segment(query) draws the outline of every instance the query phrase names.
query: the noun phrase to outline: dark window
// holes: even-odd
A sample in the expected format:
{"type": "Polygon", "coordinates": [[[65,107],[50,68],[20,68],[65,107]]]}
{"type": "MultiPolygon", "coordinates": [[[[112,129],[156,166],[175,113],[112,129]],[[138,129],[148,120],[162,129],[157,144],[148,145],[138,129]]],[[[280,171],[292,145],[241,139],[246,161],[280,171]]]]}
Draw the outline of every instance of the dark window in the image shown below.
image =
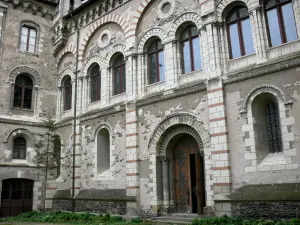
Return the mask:
{"type": "Polygon", "coordinates": [[[60,138],[56,136],[54,139],[54,152],[53,150],[54,157],[53,157],[56,162],[57,170],[57,177],[59,177],[61,170],[61,162],[60,164],[61,156],[61,143],[60,138]]]}
{"type": "Polygon", "coordinates": [[[94,64],[90,67],[89,71],[90,75],[91,97],[91,102],[99,101],[101,97],[101,75],[100,68],[98,64],[94,64]]]}
{"type": "Polygon", "coordinates": [[[264,5],[266,18],[268,32],[269,44],[271,46],[277,46],[297,39],[297,33],[296,26],[293,9],[292,1],[287,0],[267,0],[264,5]]]}
{"type": "Polygon", "coordinates": [[[164,57],[164,53],[162,44],[160,40],[158,39],[156,39],[150,46],[148,50],[148,62],[149,80],[149,84],[157,83],[158,82],[163,81],[165,80],[165,76],[164,57]]]}
{"type": "Polygon", "coordinates": [[[74,9],[74,0],[70,0],[69,12],[73,11],[74,9]]]}
{"type": "Polygon", "coordinates": [[[121,55],[117,57],[114,63],[114,69],[113,67],[114,72],[113,77],[113,81],[114,95],[120,94],[126,92],[126,72],[124,56],[122,55],[121,55]]]}
{"type": "Polygon", "coordinates": [[[235,7],[229,14],[227,18],[227,29],[229,42],[229,46],[230,58],[235,58],[250,54],[255,52],[253,44],[252,34],[249,16],[248,9],[245,7],[235,7]]]}
{"type": "Polygon", "coordinates": [[[34,53],[35,51],[36,45],[37,33],[36,29],[28,26],[22,26],[21,31],[20,45],[20,49],[23,51],[31,52],[34,53]]]}
{"type": "Polygon", "coordinates": [[[14,96],[14,101],[13,106],[18,108],[31,109],[32,99],[33,82],[32,81],[28,76],[24,75],[19,75],[16,79],[15,83],[14,96]]]}
{"type": "Polygon", "coordinates": [[[277,104],[276,104],[273,102],[266,104],[265,111],[266,109],[266,121],[267,135],[268,139],[269,151],[272,153],[281,152],[282,150],[281,132],[279,118],[278,109],[277,104]]]}
{"type": "Polygon", "coordinates": [[[26,141],[25,139],[21,137],[18,137],[14,139],[13,146],[13,159],[25,159],[26,157],[26,141]]]}
{"type": "Polygon", "coordinates": [[[200,41],[196,26],[191,26],[187,28],[186,28],[182,34],[180,39],[181,43],[181,51],[182,57],[183,73],[189,73],[189,72],[197,70],[202,69],[201,61],[200,48],[200,41]]]}
{"type": "Polygon", "coordinates": [[[63,86],[64,84],[63,88],[64,94],[63,92],[64,96],[64,110],[70,110],[72,105],[72,85],[70,76],[67,76],[65,80],[63,86]]]}

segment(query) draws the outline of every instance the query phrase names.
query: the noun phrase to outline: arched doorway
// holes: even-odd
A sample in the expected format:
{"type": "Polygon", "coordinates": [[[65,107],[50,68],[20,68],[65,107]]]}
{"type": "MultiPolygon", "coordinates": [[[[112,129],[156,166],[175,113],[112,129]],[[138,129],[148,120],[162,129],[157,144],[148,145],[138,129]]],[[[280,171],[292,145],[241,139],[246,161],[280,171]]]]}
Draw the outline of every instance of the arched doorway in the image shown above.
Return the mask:
{"type": "Polygon", "coordinates": [[[173,149],[173,196],[175,209],[177,213],[192,213],[203,214],[203,209],[205,206],[205,188],[204,165],[203,159],[200,154],[199,147],[197,141],[190,135],[184,135],[178,139],[173,149]]]}
{"type": "Polygon", "coordinates": [[[0,217],[5,217],[16,216],[20,214],[25,212],[32,211],[33,203],[33,186],[34,182],[33,180],[23,179],[7,179],[2,181],[1,203],[0,212],[0,217]]]}

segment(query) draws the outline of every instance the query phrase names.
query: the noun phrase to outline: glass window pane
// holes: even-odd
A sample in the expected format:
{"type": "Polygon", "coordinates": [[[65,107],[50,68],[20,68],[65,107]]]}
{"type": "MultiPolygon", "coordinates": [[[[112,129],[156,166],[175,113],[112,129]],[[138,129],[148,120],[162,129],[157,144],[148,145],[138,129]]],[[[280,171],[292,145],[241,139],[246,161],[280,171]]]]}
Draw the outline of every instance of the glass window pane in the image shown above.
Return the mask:
{"type": "Polygon", "coordinates": [[[152,54],[150,55],[149,56],[149,83],[151,84],[157,82],[157,67],[156,54],[152,54]]]}
{"type": "Polygon", "coordinates": [[[121,87],[120,79],[120,67],[119,67],[115,69],[114,82],[114,89],[115,95],[120,93],[120,85],[121,87]]]}
{"type": "Polygon", "coordinates": [[[237,19],[237,15],[236,10],[234,10],[229,14],[228,19],[228,23],[235,22],[237,19]]]}
{"type": "Polygon", "coordinates": [[[20,48],[20,50],[25,51],[27,50],[27,44],[25,43],[21,43],[20,48]]]}
{"type": "Polygon", "coordinates": [[[160,74],[159,81],[165,81],[165,73],[164,58],[164,51],[160,51],[162,52],[159,52],[159,70],[160,74]]]}
{"type": "Polygon", "coordinates": [[[96,77],[91,77],[91,102],[97,101],[96,100],[96,94],[97,82],[96,77]]]}
{"type": "Polygon", "coordinates": [[[31,108],[32,96],[32,89],[26,88],[25,87],[24,96],[24,103],[23,107],[26,108],[30,109],[31,108]]]}
{"type": "Polygon", "coordinates": [[[271,42],[271,46],[277,46],[282,44],[281,36],[280,31],[278,19],[277,9],[273,9],[268,11],[267,12],[268,25],[271,42]]]}
{"type": "Polygon", "coordinates": [[[198,28],[194,26],[192,27],[191,28],[191,35],[194,36],[198,35],[197,29],[198,28]]]}
{"type": "Polygon", "coordinates": [[[195,70],[203,69],[202,68],[201,57],[200,44],[200,40],[199,38],[195,38],[192,40],[193,44],[193,50],[194,64],[195,70]]]}
{"type": "Polygon", "coordinates": [[[189,34],[189,29],[187,29],[182,33],[181,40],[185,40],[189,38],[190,37],[189,34]]]}
{"type": "Polygon", "coordinates": [[[297,33],[295,21],[294,15],[293,8],[291,3],[289,3],[282,6],[282,11],[284,26],[285,31],[287,40],[287,42],[289,42],[297,39],[297,33]]]}
{"type": "Polygon", "coordinates": [[[240,46],[240,42],[239,37],[237,24],[236,23],[234,24],[229,25],[229,30],[230,40],[231,48],[232,58],[236,58],[241,56],[240,46]]]}
{"type": "Polygon", "coordinates": [[[14,107],[21,107],[22,93],[22,87],[15,86],[14,95],[14,107]]]}
{"type": "Polygon", "coordinates": [[[124,64],[121,68],[122,70],[122,84],[123,92],[126,92],[126,68],[124,64]]]}
{"type": "Polygon", "coordinates": [[[157,40],[157,50],[159,50],[163,49],[162,43],[161,40],[157,40]]]}
{"type": "Polygon", "coordinates": [[[246,56],[248,54],[251,54],[255,52],[253,44],[252,34],[250,22],[249,18],[244,20],[241,23],[242,27],[243,37],[245,52],[246,56]]]}
{"type": "Polygon", "coordinates": [[[28,33],[29,29],[28,28],[23,26],[22,29],[21,34],[27,36],[28,36],[28,33]]]}
{"type": "Polygon", "coordinates": [[[30,37],[34,38],[35,40],[36,36],[36,30],[34,29],[30,29],[30,37]]]}
{"type": "Polygon", "coordinates": [[[249,17],[247,16],[249,16],[248,9],[244,7],[240,8],[239,9],[239,18],[249,17]]]}
{"type": "Polygon", "coordinates": [[[156,41],[154,41],[151,45],[149,49],[150,54],[151,53],[157,50],[156,43],[156,41]]]}
{"type": "Polygon", "coordinates": [[[268,0],[267,2],[266,0],[265,8],[267,9],[276,5],[276,0],[268,0]]]}
{"type": "Polygon", "coordinates": [[[190,49],[190,42],[188,41],[186,41],[182,43],[183,45],[183,68],[184,73],[188,73],[191,72],[192,68],[191,70],[191,66],[190,49]]]}
{"type": "Polygon", "coordinates": [[[35,38],[31,37],[29,39],[29,44],[31,45],[35,45],[35,38]]]}
{"type": "Polygon", "coordinates": [[[27,36],[25,35],[21,35],[21,43],[25,43],[26,45],[27,41],[27,36]]]}

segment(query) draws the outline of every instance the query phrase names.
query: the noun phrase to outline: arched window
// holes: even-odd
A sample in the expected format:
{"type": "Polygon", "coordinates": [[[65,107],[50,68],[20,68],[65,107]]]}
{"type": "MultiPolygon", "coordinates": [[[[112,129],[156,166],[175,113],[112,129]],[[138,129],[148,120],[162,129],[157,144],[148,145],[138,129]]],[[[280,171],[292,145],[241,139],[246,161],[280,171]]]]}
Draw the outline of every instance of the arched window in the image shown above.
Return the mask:
{"type": "Polygon", "coordinates": [[[72,106],[72,87],[71,78],[70,76],[66,76],[63,85],[64,105],[64,110],[70,110],[72,106]]]}
{"type": "Polygon", "coordinates": [[[26,141],[25,139],[21,137],[18,137],[14,139],[13,146],[13,159],[25,159],[26,157],[26,141]]]}
{"type": "Polygon", "coordinates": [[[252,34],[251,27],[248,10],[246,7],[235,7],[229,14],[227,18],[227,29],[228,33],[229,45],[230,58],[235,58],[250,54],[255,52],[253,44],[252,34]]]}
{"type": "Polygon", "coordinates": [[[269,43],[270,46],[277,46],[283,43],[289,42],[297,39],[297,33],[295,20],[293,8],[291,0],[266,0],[264,6],[268,31],[269,43]]]}
{"type": "Polygon", "coordinates": [[[97,170],[99,174],[104,172],[110,168],[110,138],[108,130],[104,128],[103,128],[98,132],[97,141],[97,170]]]}
{"type": "Polygon", "coordinates": [[[33,83],[31,79],[26,75],[18,75],[15,82],[14,97],[14,101],[13,106],[17,108],[30,109],[31,109],[32,101],[32,97],[33,83]]]}
{"type": "Polygon", "coordinates": [[[201,61],[200,48],[200,41],[199,36],[197,31],[197,27],[193,26],[188,26],[190,27],[186,28],[182,34],[180,39],[181,43],[182,64],[183,66],[183,73],[189,73],[189,72],[197,70],[202,69],[201,61]]]}
{"type": "Polygon", "coordinates": [[[115,59],[113,67],[113,91],[114,95],[120,94],[126,92],[126,72],[124,56],[121,54],[115,59]]]}
{"type": "Polygon", "coordinates": [[[255,142],[257,146],[257,160],[263,159],[268,153],[273,153],[282,152],[282,148],[281,127],[279,117],[279,113],[277,100],[274,95],[268,93],[264,93],[259,95],[253,100],[252,107],[254,126],[255,142]]]}
{"type": "Polygon", "coordinates": [[[61,170],[61,162],[60,164],[61,156],[61,142],[59,137],[55,136],[54,139],[54,152],[53,150],[54,157],[53,157],[56,163],[57,169],[57,177],[59,177],[61,170]]]}
{"type": "Polygon", "coordinates": [[[165,74],[164,57],[164,53],[162,43],[160,39],[155,39],[152,43],[148,49],[148,62],[149,80],[149,84],[158,83],[156,82],[164,81],[165,79],[165,74]]]}
{"type": "Polygon", "coordinates": [[[90,77],[90,85],[91,89],[90,90],[91,102],[99,101],[101,97],[101,74],[99,65],[96,63],[93,63],[89,69],[90,77]]]}
{"type": "Polygon", "coordinates": [[[21,28],[20,46],[20,50],[33,53],[36,51],[37,30],[33,27],[27,25],[23,25],[21,28]]]}

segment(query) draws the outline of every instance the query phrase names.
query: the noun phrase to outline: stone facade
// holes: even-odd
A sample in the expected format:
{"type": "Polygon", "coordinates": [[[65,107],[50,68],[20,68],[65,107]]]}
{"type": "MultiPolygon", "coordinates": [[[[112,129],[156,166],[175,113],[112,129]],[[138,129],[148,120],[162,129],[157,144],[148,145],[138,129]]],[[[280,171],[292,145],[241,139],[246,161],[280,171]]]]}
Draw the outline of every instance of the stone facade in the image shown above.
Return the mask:
{"type": "MultiPolygon", "coordinates": [[[[120,215],[151,217],[176,211],[176,196],[173,181],[174,167],[173,150],[178,140],[185,135],[193,137],[198,145],[198,151],[203,160],[203,184],[205,192],[204,214],[270,217],[298,217],[300,196],[296,195],[292,202],[284,193],[282,199],[272,198],[266,199],[260,198],[250,201],[241,193],[262,190],[267,184],[271,191],[278,191],[278,185],[285,185],[285,192],[295,192],[299,186],[300,134],[300,81],[299,39],[270,48],[265,18],[260,1],[212,0],[134,0],[72,1],[66,0],[58,2],[50,1],[21,0],[22,4],[0,0],[0,96],[0,180],[12,178],[22,178],[34,180],[35,195],[32,209],[40,209],[45,201],[47,210],[70,210],[72,206],[72,193],[74,189],[75,205],[77,211],[107,212],[120,215]],[[36,169],[32,159],[35,154],[34,145],[45,131],[38,123],[49,115],[55,118],[57,125],[55,133],[61,140],[60,173],[58,177],[50,176],[46,185],[43,181],[44,173],[36,169]],[[255,53],[231,59],[228,37],[227,16],[233,5],[245,6],[249,12],[250,21],[255,53]],[[262,120],[253,108],[262,95],[271,96],[277,104],[282,151],[270,154],[267,144],[262,142],[257,123],[262,120]],[[179,40],[182,32],[189,25],[196,27],[200,43],[201,70],[183,73],[181,44],[179,40]],[[18,74],[29,74],[34,81],[31,110],[21,110],[13,107],[15,81],[18,74]],[[149,85],[149,58],[148,49],[155,38],[160,38],[163,47],[165,80],[149,85]],[[114,60],[116,55],[123,55],[125,59],[126,83],[126,92],[114,96],[114,60]],[[32,53],[20,51],[19,41],[22,24],[29,24],[37,30],[36,52],[32,53]],[[92,87],[90,69],[95,64],[99,65],[101,75],[100,100],[91,103],[92,87]],[[23,136],[27,143],[26,160],[14,160],[12,156],[14,139],[23,136]],[[70,77],[72,85],[70,109],[65,110],[65,77],[70,77]],[[109,136],[105,147],[109,154],[102,155],[99,149],[103,148],[99,136],[101,130],[106,130],[109,136]],[[101,173],[98,168],[101,156],[108,160],[109,169],[101,173]],[[45,185],[48,193],[44,197],[42,190],[45,185]],[[272,207],[276,208],[273,213],[268,213],[272,207]]],[[[292,5],[298,34],[300,38],[300,0],[292,0],[292,5]]]]}

